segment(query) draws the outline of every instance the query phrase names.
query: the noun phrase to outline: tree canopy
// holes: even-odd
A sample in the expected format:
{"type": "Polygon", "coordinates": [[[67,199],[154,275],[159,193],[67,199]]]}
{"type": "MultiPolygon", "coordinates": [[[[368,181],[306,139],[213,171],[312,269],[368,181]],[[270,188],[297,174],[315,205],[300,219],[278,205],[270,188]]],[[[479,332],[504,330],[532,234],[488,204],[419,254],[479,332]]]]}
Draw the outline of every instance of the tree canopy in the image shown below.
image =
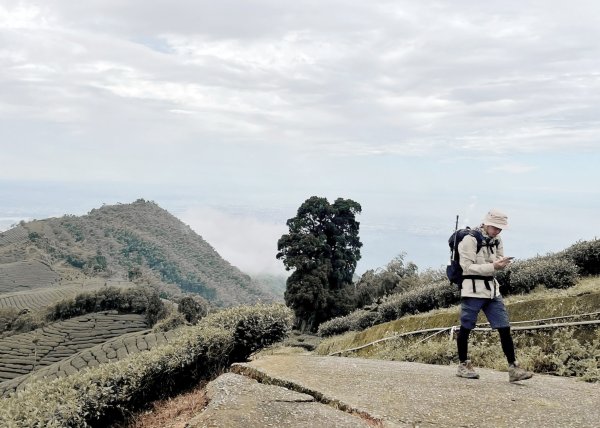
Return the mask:
{"type": "Polygon", "coordinates": [[[359,224],[355,216],[361,212],[361,205],[350,199],[339,198],[331,205],[326,198],[314,196],[305,201],[299,208],[296,216],[288,220],[289,233],[282,235],[278,242],[277,258],[282,260],[286,269],[294,271],[287,281],[285,296],[286,304],[293,309],[296,315],[298,328],[315,331],[319,323],[336,316],[345,314],[352,306],[352,298],[347,289],[352,282],[357,263],[361,256],[360,251],[362,244],[359,238],[359,224]]]}

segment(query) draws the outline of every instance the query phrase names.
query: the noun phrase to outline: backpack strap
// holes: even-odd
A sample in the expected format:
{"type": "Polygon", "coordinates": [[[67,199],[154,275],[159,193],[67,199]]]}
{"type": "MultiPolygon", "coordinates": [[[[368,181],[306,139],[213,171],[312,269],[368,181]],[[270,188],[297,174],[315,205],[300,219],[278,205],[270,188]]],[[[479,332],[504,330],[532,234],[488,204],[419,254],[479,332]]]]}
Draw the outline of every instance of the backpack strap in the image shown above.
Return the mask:
{"type": "Polygon", "coordinates": [[[493,247],[496,247],[496,251],[497,250],[499,246],[499,242],[497,239],[493,239],[494,242],[492,243],[488,242],[482,243],[482,244],[477,251],[478,252],[481,247],[485,247],[489,248],[491,253],[494,254],[494,250],[493,247]]]}
{"type": "Polygon", "coordinates": [[[496,285],[494,281],[494,277],[492,276],[470,275],[463,275],[463,279],[471,279],[472,283],[473,291],[473,293],[476,293],[475,280],[483,280],[485,284],[486,289],[491,291],[490,281],[493,284],[494,288],[494,295],[496,292],[496,285]]]}

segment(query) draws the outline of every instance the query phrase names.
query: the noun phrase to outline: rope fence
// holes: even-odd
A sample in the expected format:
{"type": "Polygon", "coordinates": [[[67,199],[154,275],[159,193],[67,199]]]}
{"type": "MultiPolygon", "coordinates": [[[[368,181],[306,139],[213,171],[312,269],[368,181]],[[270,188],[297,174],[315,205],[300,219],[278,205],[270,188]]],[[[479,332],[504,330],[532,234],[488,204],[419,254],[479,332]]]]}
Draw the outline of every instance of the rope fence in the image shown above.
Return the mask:
{"type": "MultiPolygon", "coordinates": [[[[574,326],[593,325],[600,324],[600,320],[577,321],[562,323],[541,324],[529,326],[518,326],[512,327],[513,324],[539,323],[561,319],[580,318],[582,317],[600,315],[600,312],[593,312],[593,313],[569,315],[544,319],[513,322],[511,324],[511,330],[516,331],[533,330],[574,326]]],[[[379,339],[369,343],[353,348],[338,351],[328,354],[328,356],[334,356],[357,351],[379,343],[404,337],[426,333],[434,333],[411,345],[412,346],[425,341],[439,334],[449,331],[450,335],[449,341],[453,339],[454,332],[458,330],[461,326],[451,326],[449,327],[433,328],[425,329],[402,333],[395,334],[395,335],[379,339]]],[[[475,327],[473,331],[492,331],[493,329],[489,327],[475,327]]],[[[489,323],[482,323],[477,326],[489,325],[489,323]]]]}

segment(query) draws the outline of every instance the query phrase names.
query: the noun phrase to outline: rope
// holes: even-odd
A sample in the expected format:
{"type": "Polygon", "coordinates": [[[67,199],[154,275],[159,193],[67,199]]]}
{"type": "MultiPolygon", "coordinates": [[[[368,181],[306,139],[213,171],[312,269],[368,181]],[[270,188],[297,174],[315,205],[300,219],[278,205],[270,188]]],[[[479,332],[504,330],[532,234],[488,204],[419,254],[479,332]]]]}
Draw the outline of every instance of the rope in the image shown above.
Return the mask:
{"type": "MultiPolygon", "coordinates": [[[[534,330],[548,328],[554,328],[570,326],[591,325],[596,324],[600,324],[600,320],[592,320],[588,321],[584,321],[565,323],[545,324],[533,326],[523,326],[511,327],[511,330],[515,331],[530,330],[534,330]]],[[[472,330],[479,331],[491,331],[491,328],[476,328],[472,330]]]]}
{"type": "MultiPolygon", "coordinates": [[[[549,318],[535,320],[521,321],[511,322],[510,325],[521,324],[539,322],[551,321],[559,319],[578,318],[587,316],[591,316],[600,315],[600,310],[599,312],[595,312],[582,314],[570,315],[561,316],[549,318]]],[[[480,323],[482,324],[477,324],[477,326],[489,325],[489,323],[480,323]]]]}
{"type": "MultiPolygon", "coordinates": [[[[420,343],[436,335],[449,330],[451,331],[451,339],[455,330],[457,330],[459,326],[452,326],[450,327],[425,329],[398,334],[380,339],[374,341],[358,347],[338,351],[328,354],[328,356],[343,355],[341,354],[357,351],[382,342],[408,336],[417,334],[433,332],[435,333],[416,343],[420,343]]],[[[584,321],[565,323],[559,323],[530,326],[519,326],[510,328],[514,331],[527,330],[533,330],[549,328],[555,328],[573,326],[589,325],[600,324],[600,320],[592,320],[588,321],[584,321]]],[[[479,331],[492,331],[492,328],[482,327],[477,327],[472,330],[479,331]]],[[[555,317],[554,319],[564,318],[579,317],[583,315],[571,315],[573,316],[555,317]]],[[[533,320],[529,321],[522,321],[521,323],[529,322],[546,321],[544,320],[533,320]]],[[[587,316],[591,314],[583,314],[587,316]]]]}

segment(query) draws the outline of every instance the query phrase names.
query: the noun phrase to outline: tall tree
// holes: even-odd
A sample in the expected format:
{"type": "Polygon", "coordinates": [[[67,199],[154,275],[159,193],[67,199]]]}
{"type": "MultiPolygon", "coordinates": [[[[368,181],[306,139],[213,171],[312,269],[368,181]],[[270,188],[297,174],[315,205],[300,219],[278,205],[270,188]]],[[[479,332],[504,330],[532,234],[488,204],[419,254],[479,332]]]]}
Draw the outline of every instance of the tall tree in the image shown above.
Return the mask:
{"type": "Polygon", "coordinates": [[[347,313],[352,308],[352,301],[348,287],[351,283],[360,255],[359,223],[355,216],[361,212],[361,206],[353,200],[339,198],[331,205],[326,198],[314,196],[305,201],[299,208],[296,216],[288,220],[289,233],[282,235],[278,242],[277,258],[282,260],[286,269],[294,271],[287,281],[285,296],[286,304],[295,311],[297,322],[297,327],[303,330],[315,331],[320,323],[328,319],[347,313]]]}

